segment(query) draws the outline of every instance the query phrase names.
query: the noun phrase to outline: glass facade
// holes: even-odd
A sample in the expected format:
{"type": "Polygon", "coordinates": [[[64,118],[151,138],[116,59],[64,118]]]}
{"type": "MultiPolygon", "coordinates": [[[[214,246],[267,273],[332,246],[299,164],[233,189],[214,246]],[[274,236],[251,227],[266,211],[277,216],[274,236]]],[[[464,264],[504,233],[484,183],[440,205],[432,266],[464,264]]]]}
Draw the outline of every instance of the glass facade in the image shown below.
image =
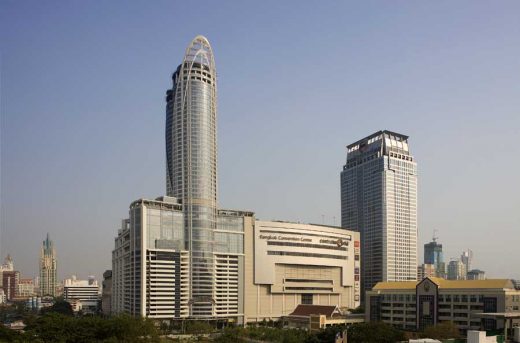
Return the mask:
{"type": "Polygon", "coordinates": [[[190,255],[190,315],[204,317],[212,316],[214,301],[213,293],[214,273],[214,262],[213,257],[217,219],[217,153],[216,130],[216,71],[212,50],[206,38],[198,35],[188,46],[182,63],[172,76],[173,86],[166,94],[166,125],[167,195],[180,199],[183,205],[185,225],[185,246],[190,255]]]}

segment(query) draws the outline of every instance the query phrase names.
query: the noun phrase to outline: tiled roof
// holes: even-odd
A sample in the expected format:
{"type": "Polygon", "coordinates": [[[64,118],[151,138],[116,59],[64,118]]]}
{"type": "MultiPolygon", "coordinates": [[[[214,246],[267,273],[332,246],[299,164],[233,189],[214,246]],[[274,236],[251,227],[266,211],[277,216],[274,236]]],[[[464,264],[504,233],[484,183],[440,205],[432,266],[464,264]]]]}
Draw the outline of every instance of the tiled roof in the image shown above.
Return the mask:
{"type": "Polygon", "coordinates": [[[295,309],[289,316],[301,316],[320,315],[324,315],[327,317],[332,317],[332,316],[337,310],[337,306],[314,305],[305,305],[299,304],[295,309]]]}
{"type": "MultiPolygon", "coordinates": [[[[476,280],[447,280],[435,277],[427,277],[441,289],[495,289],[514,288],[510,279],[498,279],[476,280]]],[[[420,281],[409,281],[395,282],[379,282],[374,286],[373,290],[414,290],[419,282],[420,281]]]]}

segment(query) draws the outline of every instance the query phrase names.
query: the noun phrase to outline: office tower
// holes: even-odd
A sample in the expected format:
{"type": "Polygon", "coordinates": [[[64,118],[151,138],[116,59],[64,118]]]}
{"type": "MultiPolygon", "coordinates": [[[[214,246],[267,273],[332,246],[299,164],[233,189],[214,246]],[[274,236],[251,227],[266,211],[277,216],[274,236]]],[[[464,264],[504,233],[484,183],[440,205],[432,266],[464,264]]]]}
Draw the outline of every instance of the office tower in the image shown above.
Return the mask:
{"type": "Polygon", "coordinates": [[[431,264],[435,265],[436,275],[433,276],[441,277],[445,277],[445,269],[446,269],[443,257],[442,244],[437,243],[437,238],[434,236],[431,242],[424,245],[424,264],[431,264]]]}
{"type": "Polygon", "coordinates": [[[213,251],[214,233],[217,223],[217,160],[216,117],[217,113],[216,72],[212,49],[207,39],[198,35],[188,46],[183,61],[172,75],[173,87],[166,92],[166,158],[167,166],[166,177],[167,195],[179,199],[182,203],[186,230],[185,247],[189,252],[190,270],[190,316],[205,317],[212,316],[214,303],[212,291],[214,279],[214,268],[213,251]]]}
{"type": "Polygon", "coordinates": [[[448,270],[447,274],[448,280],[465,280],[467,275],[466,268],[465,264],[459,259],[454,259],[449,262],[448,266],[448,270]]]}
{"type": "Polygon", "coordinates": [[[341,203],[342,227],[359,231],[361,235],[361,271],[362,295],[379,281],[394,281],[417,280],[417,165],[409,150],[408,136],[384,130],[380,131],[347,146],[347,158],[341,174],[341,203]]]}
{"type": "Polygon", "coordinates": [[[460,258],[465,267],[465,271],[466,273],[470,271],[473,258],[473,251],[469,249],[468,249],[462,253],[461,258],[460,258]]]}
{"type": "Polygon", "coordinates": [[[43,243],[41,248],[40,257],[39,289],[40,296],[57,296],[57,266],[56,255],[53,242],[49,239],[49,234],[47,233],[46,239],[43,243]]]}

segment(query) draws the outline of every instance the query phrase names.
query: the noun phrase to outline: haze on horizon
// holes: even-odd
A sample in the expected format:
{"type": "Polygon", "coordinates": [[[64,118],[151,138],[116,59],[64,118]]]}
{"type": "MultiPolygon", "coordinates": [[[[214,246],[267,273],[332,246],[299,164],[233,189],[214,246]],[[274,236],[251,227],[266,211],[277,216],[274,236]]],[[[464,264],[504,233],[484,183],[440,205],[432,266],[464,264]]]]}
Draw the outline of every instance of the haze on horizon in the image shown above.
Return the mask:
{"type": "Polygon", "coordinates": [[[487,271],[487,277],[520,278],[520,197],[520,110],[520,3],[516,1],[398,2],[375,1],[330,3],[319,8],[311,3],[266,1],[257,3],[202,1],[195,6],[180,2],[69,2],[5,1],[0,4],[0,178],[0,259],[10,253],[23,278],[37,276],[40,245],[49,231],[57,250],[59,280],[74,274],[82,278],[92,274],[100,278],[104,270],[111,268],[111,251],[121,219],[127,216],[130,202],[143,197],[153,198],[165,194],[165,90],[171,86],[171,75],[181,60],[187,45],[198,33],[208,37],[215,53],[218,82],[218,190],[220,207],[253,210],[259,218],[333,224],[340,224],[340,173],[346,157],[346,145],[383,128],[408,135],[411,152],[418,164],[419,260],[422,264],[423,247],[436,229],[447,261],[469,247],[475,252],[474,267],[487,271]]]}

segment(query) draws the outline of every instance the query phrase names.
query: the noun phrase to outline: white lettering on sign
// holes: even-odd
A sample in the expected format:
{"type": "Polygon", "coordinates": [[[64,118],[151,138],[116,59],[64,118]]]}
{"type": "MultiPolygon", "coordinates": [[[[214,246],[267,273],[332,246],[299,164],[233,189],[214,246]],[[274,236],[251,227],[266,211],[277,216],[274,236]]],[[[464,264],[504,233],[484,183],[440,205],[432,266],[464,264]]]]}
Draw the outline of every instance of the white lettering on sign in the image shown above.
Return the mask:
{"type": "Polygon", "coordinates": [[[311,238],[299,237],[285,236],[265,235],[260,235],[259,237],[260,239],[271,240],[288,241],[307,242],[312,242],[312,240],[311,238]]]}

